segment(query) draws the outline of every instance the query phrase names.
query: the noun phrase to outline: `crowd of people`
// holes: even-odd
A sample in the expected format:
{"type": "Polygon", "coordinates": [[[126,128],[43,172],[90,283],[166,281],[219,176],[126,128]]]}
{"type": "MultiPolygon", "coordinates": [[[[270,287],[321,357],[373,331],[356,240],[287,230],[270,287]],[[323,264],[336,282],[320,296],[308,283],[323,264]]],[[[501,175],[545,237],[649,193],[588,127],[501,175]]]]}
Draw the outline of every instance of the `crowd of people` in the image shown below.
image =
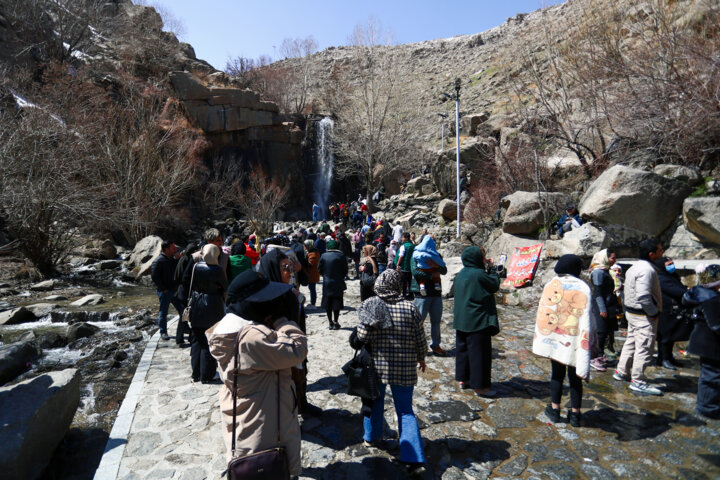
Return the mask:
{"type": "MultiPolygon", "coordinates": [[[[189,335],[192,381],[221,384],[220,401],[228,459],[279,445],[285,447],[291,476],[300,474],[300,433],[297,416],[322,416],[322,410],[307,401],[307,364],[306,308],[317,307],[317,284],[322,280],[320,308],[326,312],[329,330],[340,330],[339,316],[349,281],[359,281],[362,304],[358,310],[359,323],[350,336],[352,349],[366,348],[378,376],[377,397],[363,402],[363,440],[368,447],[382,443],[384,397],[387,386],[391,389],[398,420],[401,460],[413,476],[424,471],[425,455],[412,404],[413,390],[427,355],[447,356],[441,345],[442,277],[448,270],[432,235],[424,231],[416,242],[414,234],[364,213],[360,202],[329,209],[334,219],[348,228],[348,233],[318,217],[314,228],[282,231],[263,239],[233,235],[224,240],[217,229],[206,230],[202,245],[190,244],[180,253],[172,242],[162,242],[162,252],[151,268],[160,304],[158,325],[162,339],[168,341],[167,316],[171,303],[189,322],[178,322],[175,340],[181,347],[189,335]],[[430,316],[430,343],[426,336],[424,322],[430,316]],[[300,291],[300,285],[309,287],[309,302],[300,291]]],[[[559,422],[562,387],[566,376],[570,385],[569,424],[580,426],[583,381],[589,381],[591,369],[602,373],[614,365],[614,380],[628,382],[630,391],[643,395],[662,395],[662,388],[649,382],[644,372],[658,343],[657,365],[672,370],[678,367],[673,355],[673,342],[690,340],[688,350],[702,358],[696,411],[709,417],[720,418],[720,282],[690,289],[683,285],[657,239],[640,243],[639,258],[623,275],[612,247],[594,254],[585,282],[582,259],[572,254],[561,257],[554,268],[556,275],[543,289],[536,316],[532,353],[550,360],[550,402],[544,413],[553,422],[559,422]],[[628,330],[619,357],[615,350],[615,334],[621,326],[628,330]]],[[[501,331],[494,295],[501,287],[498,272],[482,247],[471,246],[462,251],[462,268],[454,282],[455,379],[461,389],[471,389],[478,395],[491,398],[498,393],[492,387],[492,337],[501,331]]]]}

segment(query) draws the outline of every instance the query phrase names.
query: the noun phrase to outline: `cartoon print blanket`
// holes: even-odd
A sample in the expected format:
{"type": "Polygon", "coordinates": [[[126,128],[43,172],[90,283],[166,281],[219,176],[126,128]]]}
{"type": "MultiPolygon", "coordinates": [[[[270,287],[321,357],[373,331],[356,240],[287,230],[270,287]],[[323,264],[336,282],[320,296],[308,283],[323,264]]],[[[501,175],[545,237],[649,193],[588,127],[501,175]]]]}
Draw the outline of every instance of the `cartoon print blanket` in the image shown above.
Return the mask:
{"type": "Polygon", "coordinates": [[[591,292],[587,284],[578,278],[568,275],[562,275],[552,279],[544,288],[538,309],[532,350],[534,354],[551,359],[566,365],[575,367],[577,376],[582,378],[589,379],[590,350],[591,340],[593,334],[589,315],[591,292]]]}

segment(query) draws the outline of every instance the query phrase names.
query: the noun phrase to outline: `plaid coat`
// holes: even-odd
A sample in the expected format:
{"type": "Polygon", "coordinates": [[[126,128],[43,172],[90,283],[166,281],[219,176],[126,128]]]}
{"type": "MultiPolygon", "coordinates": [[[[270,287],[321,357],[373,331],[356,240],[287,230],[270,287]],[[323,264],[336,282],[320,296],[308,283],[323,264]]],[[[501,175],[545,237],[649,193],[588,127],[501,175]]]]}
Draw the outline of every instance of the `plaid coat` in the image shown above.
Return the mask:
{"type": "Polygon", "coordinates": [[[417,363],[424,360],[428,347],[421,318],[414,304],[407,300],[400,300],[393,302],[385,302],[391,313],[393,325],[390,329],[378,329],[369,328],[362,324],[357,327],[358,340],[369,345],[378,375],[381,383],[390,385],[413,386],[417,383],[417,363]]]}

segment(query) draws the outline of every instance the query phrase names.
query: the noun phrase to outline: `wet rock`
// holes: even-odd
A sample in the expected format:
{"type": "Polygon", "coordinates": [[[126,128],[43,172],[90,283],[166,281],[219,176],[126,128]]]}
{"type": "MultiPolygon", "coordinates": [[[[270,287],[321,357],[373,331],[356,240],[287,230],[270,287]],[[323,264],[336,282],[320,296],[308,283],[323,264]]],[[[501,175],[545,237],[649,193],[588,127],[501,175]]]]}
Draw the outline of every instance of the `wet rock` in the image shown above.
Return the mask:
{"type": "Polygon", "coordinates": [[[12,386],[0,388],[0,422],[3,426],[0,441],[4,447],[0,451],[0,470],[3,474],[3,478],[16,479],[37,479],[50,460],[54,451],[65,435],[71,423],[80,401],[80,377],[76,369],[67,369],[57,372],[52,372],[24,381],[12,386]]]}
{"type": "Polygon", "coordinates": [[[528,462],[528,458],[525,454],[521,454],[514,458],[497,468],[497,473],[514,476],[518,476],[524,472],[527,467],[528,462]]]}
{"type": "Polygon", "coordinates": [[[55,332],[48,332],[41,335],[39,339],[39,345],[44,349],[52,349],[64,347],[66,346],[68,342],[66,337],[55,332]]]}
{"type": "Polygon", "coordinates": [[[59,305],[50,303],[40,303],[38,304],[30,305],[26,307],[29,311],[33,313],[37,318],[41,318],[45,316],[50,314],[53,310],[59,307],[59,305]]]}
{"type": "Polygon", "coordinates": [[[87,321],[88,316],[87,312],[83,311],[74,311],[70,312],[64,311],[52,311],[50,314],[51,322],[55,323],[59,323],[63,322],[70,323],[82,322],[87,321]]]}
{"type": "Polygon", "coordinates": [[[460,257],[453,257],[445,259],[447,270],[447,274],[443,276],[441,284],[443,297],[450,297],[454,296],[454,282],[457,275],[463,268],[462,262],[460,257]]]}
{"type": "Polygon", "coordinates": [[[71,303],[72,306],[93,306],[101,304],[105,302],[103,296],[99,294],[91,294],[83,297],[71,303]]]}
{"type": "Polygon", "coordinates": [[[121,261],[117,260],[106,260],[104,261],[103,261],[98,264],[99,270],[113,270],[121,267],[121,261]]]}
{"type": "Polygon", "coordinates": [[[31,311],[24,307],[20,307],[15,309],[6,311],[4,312],[0,312],[0,325],[12,325],[36,321],[37,318],[31,311]]]}
{"type": "Polygon", "coordinates": [[[31,363],[37,359],[39,354],[35,341],[31,339],[6,345],[0,346],[0,384],[4,384],[12,380],[24,372],[29,368],[31,363]]]}
{"type": "Polygon", "coordinates": [[[86,323],[76,323],[68,326],[66,335],[68,342],[74,342],[79,339],[84,338],[90,337],[100,331],[100,328],[90,324],[86,323]]]}
{"type": "Polygon", "coordinates": [[[451,400],[449,401],[439,401],[429,403],[425,409],[424,416],[427,422],[431,424],[435,424],[452,421],[471,421],[479,418],[479,415],[474,411],[465,403],[458,400],[451,400]]]}
{"type": "Polygon", "coordinates": [[[42,282],[36,283],[30,286],[29,289],[32,291],[49,291],[55,288],[56,282],[55,280],[47,280],[42,282]]]}
{"type": "Polygon", "coordinates": [[[62,295],[50,295],[45,297],[42,299],[51,302],[62,301],[67,300],[67,297],[66,297],[62,295]]]}

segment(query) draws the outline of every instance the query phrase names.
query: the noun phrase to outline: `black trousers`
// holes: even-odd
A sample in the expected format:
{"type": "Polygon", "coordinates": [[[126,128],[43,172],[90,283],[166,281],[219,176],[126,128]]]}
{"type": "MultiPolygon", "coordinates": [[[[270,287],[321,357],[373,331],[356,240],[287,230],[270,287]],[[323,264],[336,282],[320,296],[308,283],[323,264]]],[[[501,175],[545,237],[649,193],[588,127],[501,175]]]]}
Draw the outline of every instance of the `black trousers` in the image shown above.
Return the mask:
{"type": "Polygon", "coordinates": [[[575,367],[567,366],[551,359],[552,370],[551,379],[551,399],[552,403],[560,404],[564,379],[566,375],[566,369],[570,387],[570,393],[571,407],[579,409],[581,405],[582,393],[583,389],[582,380],[577,376],[575,367]]]}
{"type": "Polygon", "coordinates": [[[180,319],[178,319],[176,333],[176,337],[175,339],[177,344],[181,344],[184,343],[184,335],[188,333],[188,341],[192,343],[192,336],[193,336],[191,328],[187,322],[184,322],[180,319]]]}
{"type": "Polygon", "coordinates": [[[411,286],[412,280],[412,273],[409,271],[401,271],[402,283],[402,293],[405,298],[412,298],[411,286]]]}
{"type": "Polygon", "coordinates": [[[469,383],[470,388],[477,389],[484,389],[490,387],[491,383],[491,371],[492,353],[491,336],[482,332],[468,332],[456,331],[456,366],[455,379],[460,382],[469,383]]]}
{"type": "Polygon", "coordinates": [[[198,328],[192,327],[191,357],[192,377],[195,380],[209,381],[213,379],[215,375],[217,367],[217,363],[213,356],[210,354],[208,342],[205,333],[206,328],[198,328]]]}
{"type": "Polygon", "coordinates": [[[720,361],[711,359],[704,357],[700,357],[700,373],[698,381],[697,404],[697,411],[702,414],[715,419],[720,419],[720,361]]]}

